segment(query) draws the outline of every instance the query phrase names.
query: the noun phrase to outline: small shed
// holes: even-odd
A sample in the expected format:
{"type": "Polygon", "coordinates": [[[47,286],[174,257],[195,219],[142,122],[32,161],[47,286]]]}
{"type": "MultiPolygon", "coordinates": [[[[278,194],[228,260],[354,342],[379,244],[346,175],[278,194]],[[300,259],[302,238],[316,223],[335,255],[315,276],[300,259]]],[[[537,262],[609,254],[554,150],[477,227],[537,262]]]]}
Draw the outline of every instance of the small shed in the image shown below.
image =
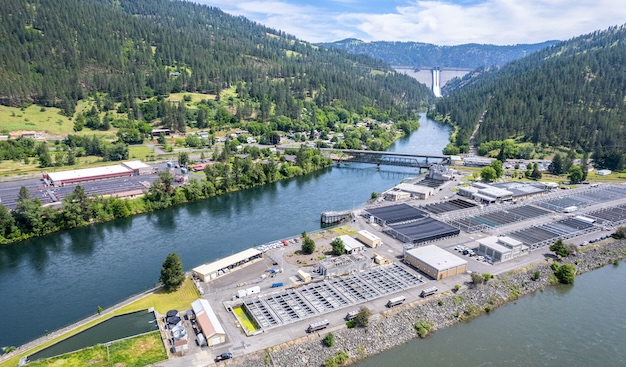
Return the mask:
{"type": "Polygon", "coordinates": [[[310,274],[306,272],[304,272],[301,268],[299,271],[298,269],[297,275],[300,279],[306,283],[311,281],[312,278],[310,274]]]}
{"type": "Polygon", "coordinates": [[[373,234],[366,230],[360,230],[357,235],[357,239],[362,242],[366,245],[372,248],[378,247],[382,245],[382,241],[381,238],[373,234]]]}

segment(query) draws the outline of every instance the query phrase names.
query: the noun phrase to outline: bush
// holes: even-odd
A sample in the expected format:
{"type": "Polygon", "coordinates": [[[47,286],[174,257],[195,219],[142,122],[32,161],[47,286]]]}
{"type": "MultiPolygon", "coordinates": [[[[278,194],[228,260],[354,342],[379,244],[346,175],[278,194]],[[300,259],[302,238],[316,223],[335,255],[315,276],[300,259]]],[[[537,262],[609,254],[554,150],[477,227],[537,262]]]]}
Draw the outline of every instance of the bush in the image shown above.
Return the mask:
{"type": "Polygon", "coordinates": [[[472,273],[471,276],[472,281],[475,285],[479,285],[483,283],[486,280],[480,274],[476,273],[472,273]]]}
{"type": "Polygon", "coordinates": [[[533,274],[532,278],[530,278],[534,281],[535,281],[539,279],[541,274],[539,270],[536,270],[533,274]]]}
{"type": "Polygon", "coordinates": [[[553,271],[554,269],[554,274],[558,280],[559,283],[564,284],[573,284],[575,279],[576,271],[576,266],[572,264],[565,264],[559,265],[553,262],[552,267],[553,271]]]}
{"type": "Polygon", "coordinates": [[[327,347],[331,347],[335,345],[335,338],[333,333],[332,332],[328,332],[322,341],[323,345],[327,347]]]}
{"type": "Polygon", "coordinates": [[[485,283],[489,280],[494,278],[494,276],[492,274],[488,273],[483,273],[483,276],[482,274],[485,283]]]}
{"type": "Polygon", "coordinates": [[[418,320],[415,324],[414,326],[416,330],[418,335],[420,338],[424,338],[430,330],[434,325],[433,323],[426,322],[422,320],[418,320]]]}
{"type": "Polygon", "coordinates": [[[355,320],[360,326],[365,327],[367,326],[369,322],[369,318],[371,315],[371,311],[366,307],[361,307],[355,318],[355,320]]]}
{"type": "Polygon", "coordinates": [[[454,287],[454,291],[457,292],[461,289],[461,286],[459,284],[455,284],[454,287]]]}
{"type": "Polygon", "coordinates": [[[347,328],[355,328],[357,324],[356,321],[352,320],[348,321],[346,323],[347,328]]]}

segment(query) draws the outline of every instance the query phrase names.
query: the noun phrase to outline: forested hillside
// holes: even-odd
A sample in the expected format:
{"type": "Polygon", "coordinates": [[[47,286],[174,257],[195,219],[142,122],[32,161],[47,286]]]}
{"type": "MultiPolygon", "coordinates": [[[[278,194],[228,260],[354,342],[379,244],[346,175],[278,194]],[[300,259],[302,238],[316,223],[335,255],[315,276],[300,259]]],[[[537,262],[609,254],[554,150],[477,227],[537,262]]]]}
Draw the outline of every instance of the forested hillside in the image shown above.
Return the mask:
{"type": "MultiPolygon", "coordinates": [[[[241,102],[238,120],[253,119],[265,122],[273,118],[285,117],[298,122],[305,121],[313,128],[317,124],[315,110],[331,106],[364,116],[385,120],[408,119],[416,109],[430,102],[431,94],[427,89],[410,78],[392,71],[383,63],[368,57],[352,55],[340,50],[328,50],[300,41],[282,32],[264,27],[241,17],[230,16],[215,8],[182,1],[152,0],[2,0],[0,8],[0,104],[12,106],[22,106],[29,103],[60,107],[66,115],[73,116],[77,101],[87,97],[96,98],[99,111],[109,109],[122,102],[130,117],[144,118],[136,101],[183,91],[219,95],[222,90],[236,86],[237,102],[241,102]]],[[[155,108],[154,114],[145,119],[149,123],[161,121],[165,113],[155,108]]],[[[184,130],[184,126],[170,124],[175,129],[184,130]]]]}
{"type": "Polygon", "coordinates": [[[509,62],[523,57],[555,44],[559,41],[548,41],[536,44],[524,44],[505,46],[478,44],[469,44],[450,46],[440,46],[431,44],[415,42],[389,42],[385,41],[367,42],[356,39],[345,39],[345,40],[321,44],[325,46],[343,49],[351,53],[365,55],[380,59],[392,65],[403,66],[428,67],[446,67],[469,68],[473,69],[484,66],[503,65],[509,62]]]}
{"type": "Polygon", "coordinates": [[[431,115],[448,120],[460,127],[455,143],[462,151],[467,149],[469,138],[482,113],[486,112],[476,136],[476,143],[512,138],[536,144],[572,148],[581,152],[593,152],[596,159],[611,153],[623,154],[626,147],[626,48],[626,28],[622,26],[581,36],[554,46],[475,78],[468,77],[468,83],[462,90],[446,97],[437,102],[435,111],[431,111],[431,115]]]}

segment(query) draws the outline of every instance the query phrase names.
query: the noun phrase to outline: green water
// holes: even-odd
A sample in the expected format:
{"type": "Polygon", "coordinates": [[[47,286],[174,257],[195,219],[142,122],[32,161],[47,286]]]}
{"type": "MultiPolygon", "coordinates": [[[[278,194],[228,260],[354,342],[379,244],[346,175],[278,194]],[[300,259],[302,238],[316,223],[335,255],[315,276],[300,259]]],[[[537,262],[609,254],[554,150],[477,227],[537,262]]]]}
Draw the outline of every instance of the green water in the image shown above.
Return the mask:
{"type": "Polygon", "coordinates": [[[29,361],[51,357],[71,352],[95,345],[125,338],[139,334],[159,330],[153,312],[140,311],[114,317],[81,332],[73,336],[40,351],[28,357],[29,361]]]}

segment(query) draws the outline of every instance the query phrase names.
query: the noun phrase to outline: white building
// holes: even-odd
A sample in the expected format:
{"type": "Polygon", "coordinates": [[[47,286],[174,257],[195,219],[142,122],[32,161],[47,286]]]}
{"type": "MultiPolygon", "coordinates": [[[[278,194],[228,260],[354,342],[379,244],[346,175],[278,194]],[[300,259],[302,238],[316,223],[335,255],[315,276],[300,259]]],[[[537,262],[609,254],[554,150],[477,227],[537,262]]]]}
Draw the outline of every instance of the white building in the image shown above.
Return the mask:
{"type": "Polygon", "coordinates": [[[364,250],[364,245],[360,242],[348,235],[342,235],[337,238],[341,239],[345,247],[346,253],[348,254],[352,254],[360,252],[364,250]]]}
{"type": "Polygon", "coordinates": [[[477,240],[479,245],[478,252],[484,255],[490,256],[494,262],[499,261],[506,261],[529,253],[529,248],[521,242],[506,236],[499,237],[495,236],[492,236],[477,240]]]}

